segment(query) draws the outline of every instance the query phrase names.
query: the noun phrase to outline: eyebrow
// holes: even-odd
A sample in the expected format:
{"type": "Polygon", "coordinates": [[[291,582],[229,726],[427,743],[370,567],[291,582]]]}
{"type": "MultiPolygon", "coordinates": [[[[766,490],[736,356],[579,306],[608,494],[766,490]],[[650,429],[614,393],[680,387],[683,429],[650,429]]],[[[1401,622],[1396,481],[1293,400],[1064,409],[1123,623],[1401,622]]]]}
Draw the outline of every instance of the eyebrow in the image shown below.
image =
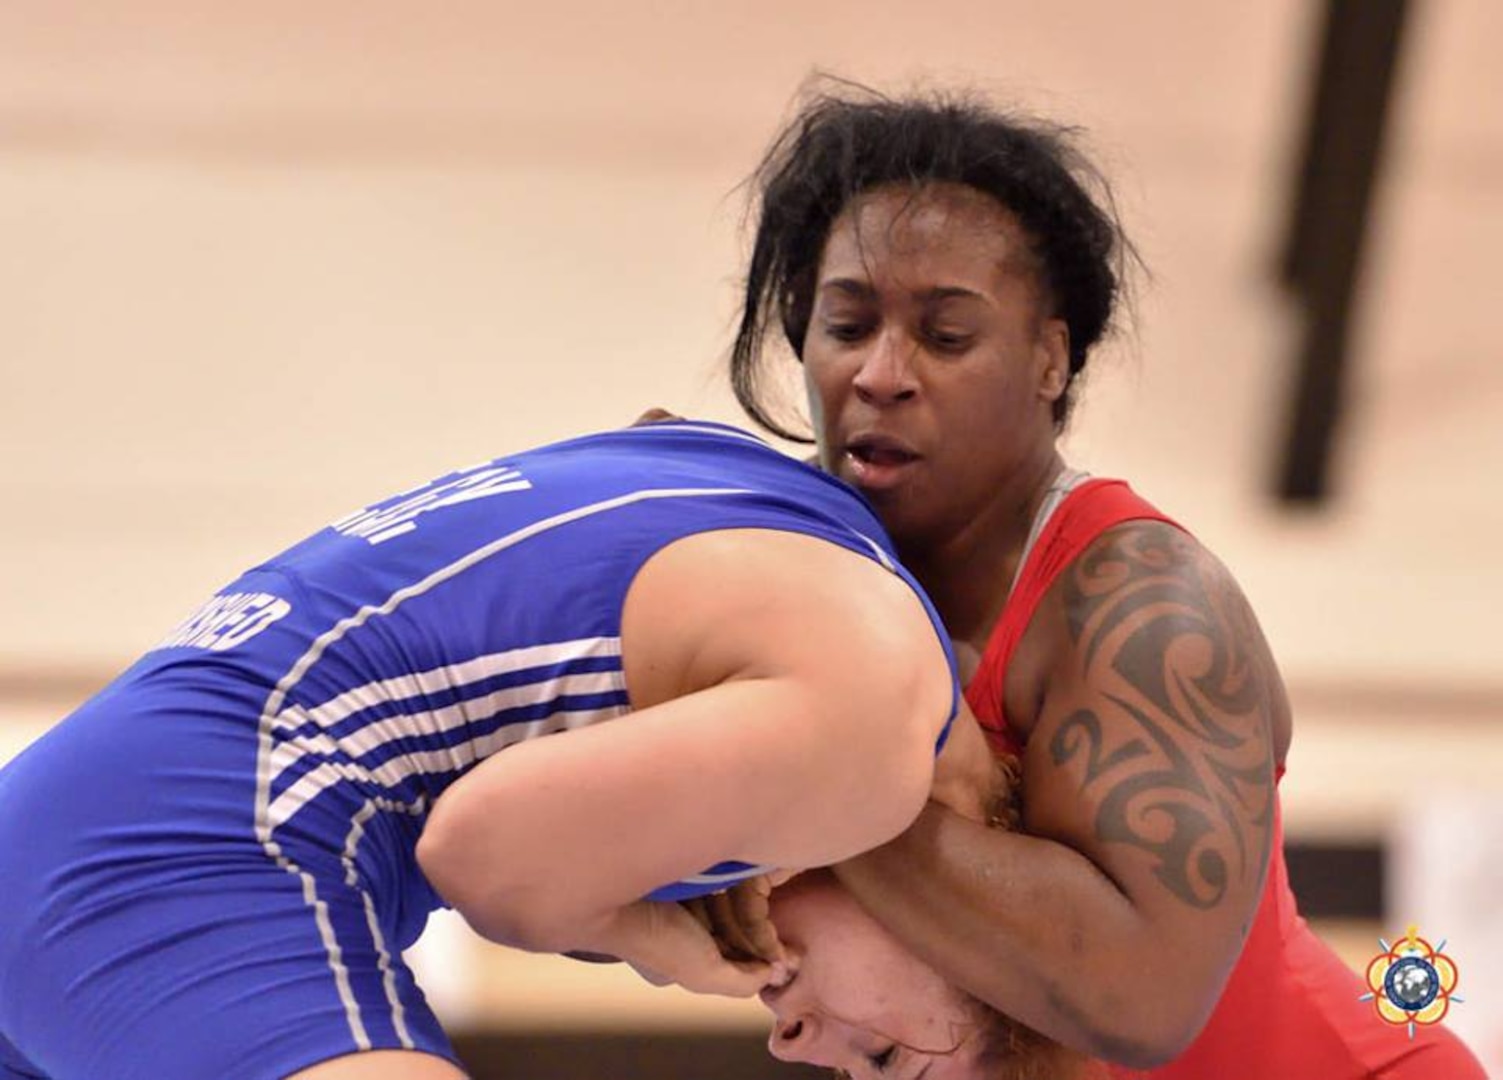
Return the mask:
{"type": "MultiPolygon", "coordinates": [[[[820,291],[836,291],[861,299],[868,299],[877,295],[877,290],[870,282],[853,278],[837,278],[824,282],[820,287],[820,291]]],[[[982,300],[984,302],[988,299],[977,291],[958,286],[936,286],[916,294],[917,298],[928,303],[954,298],[982,300]]]]}

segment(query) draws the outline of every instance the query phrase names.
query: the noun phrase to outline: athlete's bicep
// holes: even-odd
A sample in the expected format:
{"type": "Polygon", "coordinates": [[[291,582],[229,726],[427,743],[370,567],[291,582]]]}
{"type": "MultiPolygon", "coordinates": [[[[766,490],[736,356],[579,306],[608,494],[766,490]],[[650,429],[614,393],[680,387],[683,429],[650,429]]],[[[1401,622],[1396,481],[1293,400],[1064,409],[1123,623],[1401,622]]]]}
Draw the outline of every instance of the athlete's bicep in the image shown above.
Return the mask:
{"type": "Polygon", "coordinates": [[[814,857],[845,822],[812,816],[802,827],[803,845],[785,835],[778,818],[812,786],[803,772],[805,762],[817,767],[822,752],[818,740],[807,737],[812,725],[790,722],[811,713],[807,689],[785,678],[739,680],[680,697],[604,724],[531,740],[492,756],[459,780],[436,802],[419,844],[419,861],[437,891],[487,937],[532,948],[565,949],[579,945],[567,933],[665,884],[693,875],[727,858],[753,862],[814,857]]]}
{"type": "Polygon", "coordinates": [[[628,593],[622,620],[623,663],[632,704],[638,708],[733,679],[785,675],[848,697],[853,706],[890,699],[893,694],[924,696],[939,703],[934,719],[936,732],[953,702],[955,684],[943,642],[912,585],[877,561],[824,540],[799,533],[743,528],[700,533],[679,540],[657,553],[638,573],[628,593]]]}
{"type": "MultiPolygon", "coordinates": [[[[797,866],[840,858],[891,837],[917,813],[932,777],[934,744],[953,704],[956,688],[943,644],[914,588],[880,563],[821,539],[795,533],[742,529],[700,534],[677,542],[650,561],[632,585],[623,621],[623,662],[634,707],[651,706],[678,694],[761,680],[786,701],[752,722],[756,738],[765,739],[783,783],[776,798],[748,801],[745,811],[759,822],[759,861],[798,859],[797,866]]],[[[729,732],[705,731],[709,740],[736,738],[729,732]]]]}
{"type": "Polygon", "coordinates": [[[1068,844],[1090,857],[1147,918],[1179,919],[1225,941],[1225,929],[1247,926],[1260,894],[1273,832],[1274,781],[1271,734],[1276,712],[1283,707],[1283,688],[1248,605],[1228,573],[1189,537],[1164,523],[1138,523],[1109,532],[1069,568],[1059,584],[1067,639],[1058,650],[1068,661],[1051,680],[1024,758],[1025,819],[1029,830],[1068,844]]]}
{"type": "Polygon", "coordinates": [[[933,771],[932,743],[949,709],[948,669],[936,635],[911,589],[869,561],[809,538],[723,532],[680,542],[653,559],[633,586],[623,627],[623,658],[636,712],[598,726],[523,743],[485,761],[438,800],[419,855],[438,890],[490,936],[566,948],[567,938],[530,936],[544,922],[555,935],[592,910],[619,904],[725,859],[804,866],[834,861],[895,836],[921,809],[933,771]]]}

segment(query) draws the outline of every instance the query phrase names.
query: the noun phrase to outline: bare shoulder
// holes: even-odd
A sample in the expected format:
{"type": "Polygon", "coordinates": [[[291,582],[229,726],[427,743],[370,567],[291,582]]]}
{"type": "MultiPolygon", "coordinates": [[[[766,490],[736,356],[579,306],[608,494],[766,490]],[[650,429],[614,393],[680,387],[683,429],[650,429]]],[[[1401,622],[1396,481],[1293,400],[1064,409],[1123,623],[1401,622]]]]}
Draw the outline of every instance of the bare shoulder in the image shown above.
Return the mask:
{"type": "Polygon", "coordinates": [[[1186,665],[1205,665],[1199,684],[1217,686],[1237,700],[1225,703],[1255,710],[1267,718],[1276,759],[1281,762],[1289,741],[1289,709],[1285,689],[1271,650],[1251,605],[1230,570],[1204,545],[1183,530],[1164,521],[1130,521],[1106,531],[1083,552],[1057,583],[1057,597],[1077,678],[1125,678],[1136,686],[1154,688],[1156,700],[1165,701],[1172,688],[1164,682],[1171,672],[1187,673],[1186,665]]]}
{"type": "Polygon", "coordinates": [[[628,594],[621,634],[633,704],[650,704],[735,678],[795,675],[863,694],[890,692],[895,684],[916,680],[932,693],[949,686],[949,670],[938,634],[913,588],[876,560],[817,537],[773,530],[735,529],[694,534],[665,547],[642,568],[628,594]]]}
{"type": "Polygon", "coordinates": [[[1235,588],[1230,572],[1202,543],[1179,527],[1159,520],[1133,520],[1108,528],[1091,543],[1072,565],[1071,576],[1078,581],[1088,579],[1102,586],[1118,586],[1153,575],[1190,573],[1213,576],[1235,588]]]}
{"type": "Polygon", "coordinates": [[[622,625],[623,668],[632,705],[661,713],[697,699],[721,701],[709,712],[717,719],[695,729],[706,754],[700,773],[722,792],[739,791],[739,815],[758,807],[755,839],[738,845],[731,857],[796,866],[823,865],[887,841],[909,824],[922,808],[933,781],[936,741],[951,712],[955,686],[940,638],[916,593],[903,579],[867,555],[807,535],[764,530],[727,530],[695,535],[667,546],[644,565],[629,590],[622,625]]]}
{"type": "Polygon", "coordinates": [[[1030,828],[1071,844],[1091,857],[1139,903],[1226,911],[1234,922],[1255,904],[1272,833],[1274,766],[1287,739],[1288,709],[1281,679],[1247,600],[1226,567],[1196,540],[1165,522],[1132,522],[1107,531],[1064,571],[1052,590],[1052,655],[1042,706],[1025,755],[1025,794],[1030,828]]]}

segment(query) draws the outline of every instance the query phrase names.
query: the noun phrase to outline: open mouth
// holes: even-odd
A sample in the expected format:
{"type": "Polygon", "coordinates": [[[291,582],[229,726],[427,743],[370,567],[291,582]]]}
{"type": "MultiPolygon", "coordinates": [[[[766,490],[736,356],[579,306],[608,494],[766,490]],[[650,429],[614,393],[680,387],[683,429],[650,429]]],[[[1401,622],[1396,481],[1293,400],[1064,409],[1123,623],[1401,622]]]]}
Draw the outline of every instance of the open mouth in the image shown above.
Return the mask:
{"type": "Polygon", "coordinates": [[[863,464],[880,467],[898,466],[917,460],[917,455],[897,448],[869,445],[851,446],[850,455],[863,464]]]}
{"type": "Polygon", "coordinates": [[[847,444],[846,453],[854,482],[862,488],[881,488],[896,483],[907,468],[920,460],[920,455],[901,441],[885,436],[868,435],[856,438],[847,444]]]}

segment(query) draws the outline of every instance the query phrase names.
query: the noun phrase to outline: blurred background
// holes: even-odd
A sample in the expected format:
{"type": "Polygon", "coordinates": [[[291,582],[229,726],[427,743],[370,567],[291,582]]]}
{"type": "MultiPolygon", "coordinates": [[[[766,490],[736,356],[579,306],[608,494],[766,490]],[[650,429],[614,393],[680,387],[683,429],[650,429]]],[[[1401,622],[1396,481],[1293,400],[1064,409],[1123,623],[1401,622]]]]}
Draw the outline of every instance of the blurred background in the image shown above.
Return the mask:
{"type": "MultiPolygon", "coordinates": [[[[1497,617],[1503,600],[1503,333],[1497,322],[1503,225],[1503,8],[1488,1],[1202,4],[1193,0],[876,3],[847,0],[356,3],[10,0],[0,6],[0,634],[0,760],[79,703],[240,570],[352,509],[457,466],[543,441],[628,422],[646,406],[739,422],[722,374],[746,243],[742,184],[813,70],[831,71],[888,90],[962,86],[1083,129],[1147,264],[1133,325],[1095,359],[1067,445],[1074,464],[1131,481],[1217,551],[1243,582],[1279,658],[1296,702],[1296,739],[1283,789],[1292,874],[1310,919],[1358,969],[1413,921],[1457,960],[1465,1000],[1446,1021],[1503,1070],[1503,669],[1497,617]]],[[[799,1077],[761,1051],[761,1008],[646,988],[619,971],[491,948],[442,919],[416,950],[432,995],[478,1076],[799,1077]]]]}

